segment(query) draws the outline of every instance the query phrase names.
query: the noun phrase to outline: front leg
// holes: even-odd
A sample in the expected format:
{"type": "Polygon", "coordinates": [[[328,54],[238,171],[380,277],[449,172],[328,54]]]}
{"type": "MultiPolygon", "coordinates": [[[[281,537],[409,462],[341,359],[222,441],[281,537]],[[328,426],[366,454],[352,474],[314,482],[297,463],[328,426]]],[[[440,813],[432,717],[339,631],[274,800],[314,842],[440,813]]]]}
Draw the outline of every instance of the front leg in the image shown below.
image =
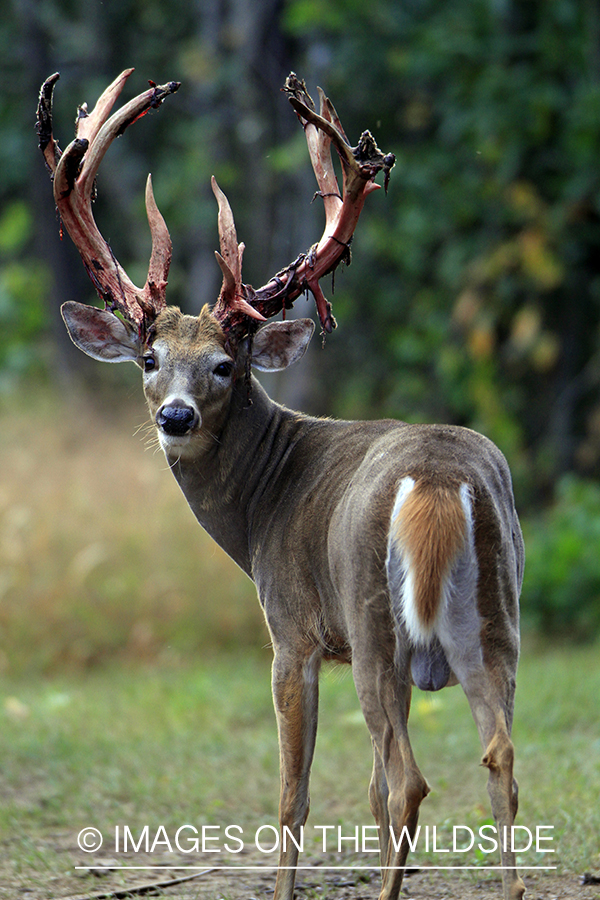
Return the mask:
{"type": "Polygon", "coordinates": [[[275,889],[274,900],[293,900],[295,874],[302,831],[309,812],[309,781],[316,736],[318,712],[318,683],[321,655],[318,650],[299,645],[294,646],[275,647],[272,682],[274,703],[277,719],[279,735],[281,788],[279,813],[280,827],[280,844],[279,867],[275,889]]]}

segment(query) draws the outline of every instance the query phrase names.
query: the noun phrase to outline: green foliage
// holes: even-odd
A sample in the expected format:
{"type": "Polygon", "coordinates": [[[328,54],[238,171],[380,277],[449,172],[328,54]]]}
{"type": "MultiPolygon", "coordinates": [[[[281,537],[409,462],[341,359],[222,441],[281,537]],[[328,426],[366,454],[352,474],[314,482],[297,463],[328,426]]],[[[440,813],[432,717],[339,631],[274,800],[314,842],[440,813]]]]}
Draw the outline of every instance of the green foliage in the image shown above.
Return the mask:
{"type": "Polygon", "coordinates": [[[21,200],[17,200],[5,209],[0,219],[0,253],[7,254],[20,250],[30,236],[32,228],[32,217],[28,206],[21,200]]]}
{"type": "Polygon", "coordinates": [[[600,486],[595,482],[585,481],[569,474],[558,481],[555,504],[546,513],[525,520],[525,532],[527,555],[522,600],[522,608],[525,622],[543,634],[583,640],[594,640],[600,633],[600,486]]]}
{"type": "MultiPolygon", "coordinates": [[[[314,389],[308,411],[352,417],[394,416],[414,421],[450,421],[479,429],[497,442],[510,461],[520,510],[529,515],[552,502],[555,482],[567,471],[588,479],[600,475],[600,116],[600,34],[593,5],[583,0],[506,0],[422,0],[418,2],[285,0],[276,10],[268,3],[191,5],[180,0],[159,3],[50,0],[42,5],[13,4],[0,25],[0,72],[9,88],[0,95],[0,328],[0,375],[3,385],[47,360],[48,329],[63,327],[45,305],[71,298],[93,301],[93,292],[72,249],[60,244],[50,191],[31,126],[40,80],[59,68],[62,72],[55,102],[56,132],[63,148],[68,143],[73,110],[85,99],[92,105],[105,84],[127,65],[138,67],[123,95],[125,100],[150,78],[184,82],[174,102],[145,118],[113,146],[100,172],[95,215],[120,260],[139,284],[144,280],[150,240],[143,219],[143,182],[151,169],[158,202],[175,238],[168,299],[192,312],[217,296],[219,275],[213,259],[217,219],[208,180],[214,172],[230,196],[241,240],[246,242],[244,278],[260,284],[319,236],[319,204],[307,205],[314,186],[302,134],[278,89],[290,68],[305,76],[312,93],[319,82],[336,104],[351,142],[368,126],[383,149],[398,155],[388,195],[374,194],[366,204],[353,247],[354,265],[336,275],[334,305],[340,328],[315,357],[315,382],[327,384],[327,390],[314,389]]],[[[528,533],[534,568],[539,531],[528,533]]],[[[558,522],[565,501],[562,494],[548,521],[558,522]]]]}
{"type": "MultiPolygon", "coordinates": [[[[396,415],[414,421],[451,421],[482,429],[508,453],[522,507],[547,498],[558,475],[572,468],[587,476],[600,474],[600,409],[597,398],[600,381],[600,205],[599,34],[592,5],[582,0],[494,2],[490,0],[422,0],[418,3],[286,0],[275,14],[266,0],[243,8],[219,2],[208,8],[175,0],[159,3],[52,0],[38,9],[16,3],[0,26],[0,66],[11,88],[0,99],[3,222],[0,238],[3,265],[16,260],[35,282],[31,303],[50,295],[48,278],[28,265],[34,252],[52,274],[58,296],[94,296],[75,258],[61,275],[57,249],[39,229],[44,189],[49,218],[52,206],[31,124],[39,82],[57,68],[63,71],[55,104],[56,135],[65,146],[73,109],[84,100],[93,103],[106,82],[127,65],[138,67],[125,96],[149,79],[183,81],[175,102],[140,123],[112,148],[99,176],[96,215],[117,256],[137,281],[143,280],[148,244],[141,199],[145,174],[151,169],[159,204],[173,233],[175,251],[168,298],[193,312],[217,295],[215,205],[208,184],[214,172],[231,198],[241,239],[247,243],[244,276],[249,283],[262,283],[319,235],[318,204],[308,209],[313,183],[302,135],[278,89],[290,68],[305,76],[312,92],[319,81],[334,100],[352,143],[367,126],[382,147],[398,155],[388,195],[369,198],[355,239],[355,264],[336,278],[335,311],[341,326],[318,359],[317,377],[326,381],[329,390],[316,392],[311,411],[356,416],[396,415]]],[[[0,366],[16,366],[14,353],[5,354],[0,366]]],[[[14,316],[14,288],[9,303],[14,316]]]]}
{"type": "Polygon", "coordinates": [[[46,267],[36,259],[20,252],[27,245],[32,229],[32,218],[30,210],[25,202],[18,200],[7,206],[0,218],[0,328],[3,337],[0,346],[0,387],[12,383],[13,378],[35,369],[41,369],[39,340],[47,326],[47,314],[45,301],[49,279],[46,267]]]}
{"type": "Polygon", "coordinates": [[[599,36],[590,4],[558,0],[542,4],[464,0],[399,4],[383,0],[362,4],[341,0],[329,4],[289,0],[285,21],[293,33],[330,50],[326,89],[335,99],[352,140],[365,125],[373,130],[381,147],[398,155],[387,200],[372,198],[356,237],[357,271],[349,270],[336,309],[351,302],[338,352],[333,340],[326,364],[335,407],[355,409],[353,370],[363,372],[369,386],[361,401],[363,414],[383,412],[415,419],[450,420],[480,428],[502,445],[515,469],[519,494],[526,502],[546,492],[560,472],[573,467],[590,475],[600,472],[600,444],[592,426],[597,402],[598,366],[588,364],[599,350],[600,242],[600,121],[595,113],[600,87],[597,59],[599,36]]]}

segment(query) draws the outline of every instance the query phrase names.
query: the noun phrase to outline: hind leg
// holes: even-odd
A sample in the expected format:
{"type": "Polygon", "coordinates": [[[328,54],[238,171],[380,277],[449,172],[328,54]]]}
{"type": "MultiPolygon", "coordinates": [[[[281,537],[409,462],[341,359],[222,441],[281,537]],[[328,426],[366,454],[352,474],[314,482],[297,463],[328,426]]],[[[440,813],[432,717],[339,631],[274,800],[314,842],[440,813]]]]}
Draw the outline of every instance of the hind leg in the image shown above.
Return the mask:
{"type": "Polygon", "coordinates": [[[484,752],[481,763],[489,770],[488,792],[501,846],[501,857],[504,900],[520,900],[525,892],[525,885],[516,870],[515,855],[511,848],[512,829],[518,808],[518,787],[513,775],[514,747],[510,737],[512,721],[514,694],[514,678],[497,678],[485,667],[461,683],[470,705],[484,752]],[[508,840],[503,839],[508,834],[508,840]]]}
{"type": "Polygon", "coordinates": [[[408,737],[407,722],[410,705],[411,688],[408,680],[399,678],[393,667],[379,670],[374,665],[373,655],[368,656],[363,666],[359,654],[355,654],[353,661],[354,678],[364,715],[371,734],[374,751],[374,763],[369,792],[371,808],[379,828],[382,880],[381,900],[396,900],[400,892],[409,846],[415,835],[421,801],[430,790],[415,761],[408,737]]]}
{"type": "Polygon", "coordinates": [[[382,759],[374,739],[372,737],[373,761],[373,769],[369,789],[369,799],[371,811],[379,830],[380,859],[382,868],[386,865],[388,843],[389,837],[389,824],[388,805],[389,790],[382,759]]]}

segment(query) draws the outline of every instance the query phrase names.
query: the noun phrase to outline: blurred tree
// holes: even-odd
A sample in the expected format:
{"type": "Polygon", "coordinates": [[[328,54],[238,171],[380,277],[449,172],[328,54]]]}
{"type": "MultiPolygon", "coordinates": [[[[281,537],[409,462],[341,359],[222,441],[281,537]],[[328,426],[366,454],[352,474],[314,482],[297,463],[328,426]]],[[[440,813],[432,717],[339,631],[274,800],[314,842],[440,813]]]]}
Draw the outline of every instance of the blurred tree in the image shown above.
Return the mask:
{"type": "Polygon", "coordinates": [[[478,428],[497,441],[509,456],[522,498],[544,497],[559,473],[571,468],[597,475],[600,467],[599,346],[600,262],[599,175],[600,25],[595,4],[586,0],[454,0],[414,0],[404,3],[376,0],[364,5],[353,0],[291,0],[286,6],[286,27],[306,41],[307,53],[328,56],[327,88],[338,101],[354,108],[356,124],[371,124],[380,145],[399,153],[388,204],[367,211],[368,232],[359,231],[360,265],[344,282],[343,302],[335,308],[344,325],[344,351],[334,350],[323,363],[337,372],[332,387],[335,409],[359,415],[374,411],[430,420],[451,420],[478,428]]]}
{"type": "MultiPolygon", "coordinates": [[[[307,406],[318,412],[357,416],[388,415],[469,424],[496,439],[511,461],[521,504],[546,498],[558,474],[571,468],[596,476],[600,468],[599,244],[600,26],[592,0],[405,0],[327,0],[202,0],[90,0],[85,5],[66,0],[11,0],[0,24],[0,69],[5,87],[0,98],[0,203],[0,315],[20,352],[3,353],[0,366],[17,368],[42,351],[30,349],[32,336],[45,328],[43,295],[55,325],[60,300],[94,295],[69,241],[60,244],[46,176],[35,146],[33,115],[39,83],[57,68],[63,74],[56,96],[56,129],[63,146],[71,139],[65,126],[82,100],[93,103],[104,86],[126,65],[138,68],[125,92],[141,90],[147,78],[184,82],[174,102],[132,129],[113,147],[101,173],[96,218],[134,280],[142,279],[150,244],[142,213],[143,181],[151,169],[158,201],[174,235],[175,255],[168,298],[192,312],[215,298],[220,283],[212,252],[217,245],[215,206],[208,184],[213,171],[231,199],[241,239],[247,242],[244,278],[258,284],[314,241],[322,224],[318,205],[308,206],[314,187],[302,135],[278,88],[291,68],[306,76],[311,92],[320,82],[338,106],[351,141],[369,126],[381,147],[398,153],[388,198],[375,195],[367,206],[356,239],[357,264],[336,278],[335,312],[342,328],[315,357],[321,389],[307,406]]],[[[70,360],[64,344],[54,364],[70,360]]],[[[64,330],[56,326],[55,341],[64,340],[64,330]]],[[[307,377],[299,366],[292,381],[307,377]]]]}
{"type": "MultiPolygon", "coordinates": [[[[168,299],[192,312],[217,298],[221,277],[213,255],[218,246],[215,203],[209,177],[214,173],[230,197],[241,233],[249,245],[244,274],[248,281],[263,281],[316,238],[303,213],[308,204],[307,170],[283,172],[274,184],[268,152],[300,129],[280,89],[289,70],[289,47],[294,41],[279,29],[281,0],[189,3],[185,0],[106,0],[74,5],[70,0],[49,0],[43,6],[31,0],[13,0],[0,26],[3,83],[12,87],[0,97],[1,160],[7,175],[0,187],[1,203],[21,202],[33,224],[19,248],[12,246],[11,255],[41,261],[50,286],[49,307],[58,365],[67,371],[87,369],[81,354],[73,354],[57,311],[63,299],[93,297],[93,292],[70,240],[60,243],[59,228],[52,209],[50,184],[40,157],[33,129],[36,97],[42,81],[55,70],[63,75],[55,93],[55,134],[64,148],[71,138],[70,123],[79,104],[85,100],[92,107],[101,91],[123,67],[137,68],[124,92],[125,99],[145,87],[146,79],[184,82],[175,102],[128,131],[125,146],[116,141],[101,169],[95,214],[101,230],[134,280],[143,283],[149,251],[149,233],[143,224],[143,187],[147,171],[152,171],[157,200],[175,238],[168,299]],[[294,201],[303,193],[303,204],[294,201]]],[[[10,303],[16,317],[22,309],[15,295],[10,303]]],[[[98,369],[88,369],[97,380],[98,369]]]]}

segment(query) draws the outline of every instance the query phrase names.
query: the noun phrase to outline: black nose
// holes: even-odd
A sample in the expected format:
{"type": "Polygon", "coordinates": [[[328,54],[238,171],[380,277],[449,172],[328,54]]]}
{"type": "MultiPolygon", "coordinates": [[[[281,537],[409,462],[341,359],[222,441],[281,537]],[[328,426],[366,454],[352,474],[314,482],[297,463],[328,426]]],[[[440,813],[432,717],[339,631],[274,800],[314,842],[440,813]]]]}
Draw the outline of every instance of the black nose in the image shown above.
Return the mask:
{"type": "Polygon", "coordinates": [[[173,436],[181,436],[186,434],[193,429],[197,421],[197,415],[195,410],[180,400],[175,400],[167,404],[163,405],[158,411],[156,415],[156,424],[167,434],[173,436]]]}

